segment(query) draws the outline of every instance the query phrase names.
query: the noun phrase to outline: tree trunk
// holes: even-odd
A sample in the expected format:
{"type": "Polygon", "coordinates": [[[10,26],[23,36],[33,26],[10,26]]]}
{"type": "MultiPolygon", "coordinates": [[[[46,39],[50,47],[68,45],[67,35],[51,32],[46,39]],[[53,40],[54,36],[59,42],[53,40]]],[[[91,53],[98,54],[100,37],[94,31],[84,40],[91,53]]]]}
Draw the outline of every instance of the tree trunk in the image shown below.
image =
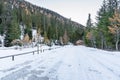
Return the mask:
{"type": "Polygon", "coordinates": [[[118,52],[118,48],[119,38],[119,30],[117,30],[116,39],[117,37],[116,42],[116,49],[118,52]]]}
{"type": "Polygon", "coordinates": [[[118,46],[119,40],[117,40],[116,43],[116,49],[118,52],[118,46]]]}
{"type": "Polygon", "coordinates": [[[92,48],[93,46],[94,48],[93,41],[94,40],[90,40],[92,48]]]}
{"type": "Polygon", "coordinates": [[[104,49],[104,40],[102,35],[101,38],[101,49],[104,49]]]}
{"type": "Polygon", "coordinates": [[[104,49],[107,49],[107,45],[105,37],[104,40],[104,49]]]}

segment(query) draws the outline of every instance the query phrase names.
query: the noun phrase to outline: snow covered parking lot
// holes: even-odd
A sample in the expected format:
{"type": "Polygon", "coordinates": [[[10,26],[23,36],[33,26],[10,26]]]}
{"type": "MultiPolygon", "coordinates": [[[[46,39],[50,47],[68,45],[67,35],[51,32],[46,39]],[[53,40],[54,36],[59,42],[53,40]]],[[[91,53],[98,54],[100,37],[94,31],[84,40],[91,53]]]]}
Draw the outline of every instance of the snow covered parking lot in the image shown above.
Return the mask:
{"type": "MultiPolygon", "coordinates": [[[[37,54],[31,55],[33,54],[24,55],[15,57],[15,61],[11,61],[11,58],[1,59],[0,62],[0,80],[120,80],[120,52],[110,52],[92,48],[87,47],[83,46],[74,46],[70,45],[72,46],[65,46],[57,49],[46,51],[43,53],[37,54]]],[[[12,53],[14,54],[32,50],[37,49],[35,48],[32,49],[28,48],[30,49],[16,50],[0,50],[0,56],[3,55],[9,55],[7,54],[12,53]]]]}

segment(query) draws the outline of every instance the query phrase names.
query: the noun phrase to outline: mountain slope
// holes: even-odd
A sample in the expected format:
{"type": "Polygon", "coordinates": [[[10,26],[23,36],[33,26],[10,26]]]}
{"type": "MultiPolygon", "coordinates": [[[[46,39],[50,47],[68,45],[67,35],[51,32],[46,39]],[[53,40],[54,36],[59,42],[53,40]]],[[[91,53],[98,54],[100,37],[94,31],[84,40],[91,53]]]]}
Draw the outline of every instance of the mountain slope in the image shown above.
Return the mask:
{"type": "MultiPolygon", "coordinates": [[[[49,43],[52,41],[58,40],[60,42],[65,44],[67,43],[63,40],[64,38],[65,33],[67,33],[66,36],[67,36],[66,38],[67,42],[73,42],[73,44],[76,40],[81,39],[83,38],[84,26],[80,24],[73,21],[70,20],[72,19],[68,19],[62,16],[57,13],[47,9],[37,6],[23,0],[1,0],[0,2],[3,4],[0,4],[3,7],[0,10],[0,34],[3,35],[5,34],[6,35],[5,40],[5,45],[7,46],[11,46],[11,44],[10,44],[14,39],[18,38],[21,34],[25,37],[25,35],[28,35],[30,40],[27,42],[31,41],[35,41],[34,36],[32,34],[32,29],[35,29],[37,33],[35,33],[39,36],[41,36],[45,37],[44,43],[48,44],[49,43]],[[24,32],[24,33],[20,33],[20,32],[24,32]],[[15,34],[16,33],[18,34],[15,34]],[[12,34],[14,35],[11,35],[12,34]],[[15,36],[17,37],[14,37],[15,36]]],[[[35,42],[39,42],[41,41],[37,41],[35,42]]],[[[38,38],[37,40],[39,40],[38,38]]]]}
{"type": "MultiPolygon", "coordinates": [[[[44,12],[45,10],[45,14],[49,16],[53,16],[52,15],[58,18],[60,18],[58,19],[62,21],[63,20],[64,21],[69,20],[69,19],[62,16],[60,14],[48,9],[38,6],[40,8],[41,8],[40,12],[44,12]]],[[[71,21],[72,24],[77,26],[80,27],[85,27],[83,25],[74,21],[71,21]]],[[[27,2],[32,4],[33,2],[29,0],[24,0],[27,2]]],[[[33,3],[33,5],[34,5],[34,4],[33,3]]],[[[37,6],[37,5],[36,4],[36,6],[37,6]]]]}

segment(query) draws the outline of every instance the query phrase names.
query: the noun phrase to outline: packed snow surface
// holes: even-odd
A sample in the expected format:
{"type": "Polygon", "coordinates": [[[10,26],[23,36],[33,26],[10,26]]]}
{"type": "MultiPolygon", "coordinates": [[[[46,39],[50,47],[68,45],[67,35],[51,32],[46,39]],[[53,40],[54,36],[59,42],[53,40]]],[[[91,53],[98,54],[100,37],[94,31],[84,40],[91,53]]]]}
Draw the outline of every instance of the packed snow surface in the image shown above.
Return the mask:
{"type": "MultiPolygon", "coordinates": [[[[16,56],[14,61],[11,60],[11,58],[1,59],[0,60],[0,80],[120,80],[120,52],[113,52],[105,51],[97,49],[87,47],[83,46],[76,46],[71,45],[67,46],[61,47],[55,49],[49,50],[47,50],[39,54],[35,53],[34,56],[32,53],[30,54],[18,56],[16,56]]],[[[18,49],[17,50],[13,49],[1,49],[0,47],[0,57],[13,54],[18,54],[23,52],[27,52],[31,51],[36,50],[36,48],[18,49]]],[[[42,47],[45,48],[50,48],[48,47],[42,47]]],[[[56,47],[55,45],[54,47],[56,47]]]]}

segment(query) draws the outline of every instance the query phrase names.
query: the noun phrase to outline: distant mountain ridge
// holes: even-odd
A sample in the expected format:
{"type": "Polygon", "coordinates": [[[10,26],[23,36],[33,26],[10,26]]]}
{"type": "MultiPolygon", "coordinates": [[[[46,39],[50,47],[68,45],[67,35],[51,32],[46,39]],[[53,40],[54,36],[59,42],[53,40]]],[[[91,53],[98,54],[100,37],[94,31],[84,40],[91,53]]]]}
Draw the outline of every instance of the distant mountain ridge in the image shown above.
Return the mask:
{"type": "MultiPolygon", "coordinates": [[[[55,12],[51,10],[38,6],[31,3],[27,1],[23,0],[5,0],[10,2],[12,2],[10,1],[14,2],[15,5],[15,3],[25,7],[29,7],[29,10],[30,8],[33,12],[34,11],[38,10],[39,12],[48,16],[53,16],[58,18],[58,20],[62,21],[66,21],[71,19],[66,18],[55,12]]],[[[85,27],[83,25],[74,21],[71,21],[72,24],[77,26],[80,27],[85,27]]]]}

